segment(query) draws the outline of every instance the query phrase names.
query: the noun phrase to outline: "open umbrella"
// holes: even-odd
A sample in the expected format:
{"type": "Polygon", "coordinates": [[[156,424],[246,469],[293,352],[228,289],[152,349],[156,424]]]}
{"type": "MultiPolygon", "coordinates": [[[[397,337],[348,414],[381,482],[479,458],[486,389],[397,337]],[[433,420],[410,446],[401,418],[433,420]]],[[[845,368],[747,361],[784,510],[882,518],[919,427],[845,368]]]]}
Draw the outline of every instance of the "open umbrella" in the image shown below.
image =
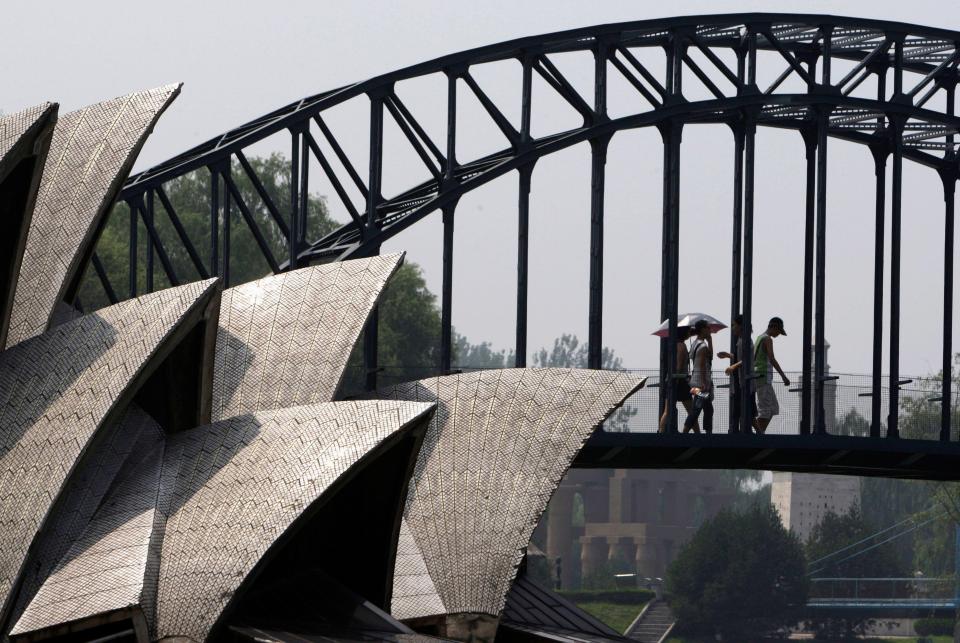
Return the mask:
{"type": "MultiPolygon", "coordinates": [[[[704,313],[685,313],[678,316],[677,324],[677,328],[686,327],[692,328],[700,319],[707,321],[711,333],[715,333],[727,327],[714,317],[704,313]]],[[[669,332],[669,320],[665,320],[656,331],[651,334],[661,337],[667,337],[669,332]]]]}

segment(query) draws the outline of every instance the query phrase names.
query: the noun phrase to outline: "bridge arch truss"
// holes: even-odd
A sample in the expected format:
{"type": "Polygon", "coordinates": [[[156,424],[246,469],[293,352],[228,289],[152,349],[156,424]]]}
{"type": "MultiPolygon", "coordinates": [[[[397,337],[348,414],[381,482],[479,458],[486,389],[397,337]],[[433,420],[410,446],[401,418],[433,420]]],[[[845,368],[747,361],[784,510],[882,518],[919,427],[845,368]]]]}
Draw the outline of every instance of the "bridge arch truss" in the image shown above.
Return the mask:
{"type": "MultiPolygon", "coordinates": [[[[538,159],[585,141],[591,147],[588,364],[600,368],[602,340],[604,189],[607,148],[617,131],[657,127],[664,143],[661,314],[670,321],[670,336],[661,341],[661,396],[676,400],[674,365],[678,292],[682,133],[686,124],[728,125],[734,138],[734,171],[731,316],[741,312],[748,327],[752,316],[755,141],[759,126],[798,130],[806,149],[806,208],[804,246],[803,346],[815,345],[814,354],[803,350],[800,433],[823,433],[824,363],[828,148],[831,137],[862,144],[872,153],[876,170],[876,229],[875,234],[871,437],[898,436],[900,281],[900,233],[902,226],[902,170],[904,159],[926,166],[942,178],[944,202],[943,372],[940,439],[950,440],[955,187],[959,175],[960,118],[956,117],[960,33],[908,24],[821,15],[753,13],[686,17],[603,25],[514,40],[458,53],[299,100],[221,135],[128,180],[119,199],[130,207],[131,251],[129,288],[121,296],[95,252],[91,263],[111,300],[137,294],[136,230],[141,221],[147,230],[147,285],[152,288],[155,256],[171,284],[181,281],[154,226],[155,217],[168,216],[200,276],[219,275],[229,282],[229,210],[237,208],[274,273],[308,264],[376,254],[384,242],[439,209],[444,223],[440,371],[451,369],[453,234],[457,201],[467,193],[513,171],[518,174],[518,237],[515,365],[524,367],[527,351],[528,225],[531,176],[538,159]],[[211,188],[208,262],[203,260],[164,192],[165,183],[206,167],[211,188]],[[286,204],[272,202],[244,151],[276,133],[290,135],[290,195],[286,204]],[[385,198],[384,128],[392,120],[430,178],[385,198]],[[457,105],[467,91],[481,104],[483,117],[504,136],[502,150],[474,158],[457,158],[457,134],[466,126],[457,105]],[[321,238],[309,239],[310,158],[317,163],[351,221],[321,238]],[[368,155],[360,162],[327,125],[327,112],[356,98],[369,102],[368,155]],[[512,60],[520,66],[520,119],[510,119],[479,81],[479,67],[512,60]],[[396,90],[398,84],[435,75],[446,81],[444,123],[428,123],[407,106],[396,90]],[[533,79],[539,78],[578,115],[578,126],[534,136],[533,79]],[[285,256],[275,256],[237,187],[233,172],[246,174],[286,242],[285,256]],[[591,54],[594,65],[591,96],[579,90],[554,61],[569,51],[591,54]],[[608,78],[619,74],[636,93],[638,110],[613,117],[607,105],[608,78]],[[881,418],[883,320],[889,318],[889,417],[881,418]],[[890,287],[884,289],[885,245],[890,244],[890,287]],[[886,204],[888,163],[891,167],[890,203],[886,204]],[[889,204],[891,236],[884,239],[889,204]],[[781,73],[765,78],[774,61],[781,73]],[[649,63],[651,51],[657,52],[657,65],[649,63]]],[[[376,386],[376,321],[364,336],[368,387],[376,386]]],[[[749,344],[743,359],[750,378],[749,344]]]]}

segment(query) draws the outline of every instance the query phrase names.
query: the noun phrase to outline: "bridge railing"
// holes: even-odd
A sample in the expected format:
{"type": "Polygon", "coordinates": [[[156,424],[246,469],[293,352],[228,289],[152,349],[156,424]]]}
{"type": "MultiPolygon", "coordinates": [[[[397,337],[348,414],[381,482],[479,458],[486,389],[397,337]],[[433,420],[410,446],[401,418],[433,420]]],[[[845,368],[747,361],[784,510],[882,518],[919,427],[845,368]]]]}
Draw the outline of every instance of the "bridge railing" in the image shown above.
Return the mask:
{"type": "Polygon", "coordinates": [[[809,602],[822,604],[854,602],[865,603],[887,602],[951,601],[955,600],[956,582],[954,578],[819,578],[811,579],[808,597],[809,602]]]}
{"type": "MultiPolygon", "coordinates": [[[[831,380],[825,383],[825,410],[827,432],[832,435],[869,437],[872,412],[872,376],[864,374],[830,373],[831,380]]],[[[939,440],[941,383],[938,378],[900,376],[900,435],[905,438],[939,440]]],[[[605,431],[648,433],[657,431],[662,408],[658,408],[659,371],[655,369],[623,369],[648,378],[647,385],[626,400],[625,404],[608,419],[604,426],[605,431]]],[[[793,371],[786,373],[792,384],[786,387],[776,375],[773,384],[781,412],[773,418],[767,430],[769,434],[796,435],[799,431],[801,408],[801,373],[793,371]]],[[[712,375],[715,386],[713,429],[715,433],[727,433],[729,427],[730,407],[730,378],[722,371],[714,371],[712,375]]],[[[387,366],[379,369],[379,379],[383,386],[437,376],[441,370],[433,366],[396,368],[387,366]]],[[[349,395],[363,395],[362,364],[351,364],[344,385],[344,394],[349,395]]],[[[884,376],[881,385],[881,435],[886,435],[886,419],[889,412],[889,378],[884,376]]],[[[960,392],[954,386],[951,440],[960,439],[960,392]]],[[[684,409],[678,404],[680,426],[686,415],[684,409]]],[[[462,366],[461,371],[484,370],[462,366]]]]}
{"type": "MultiPolygon", "coordinates": [[[[830,373],[831,379],[825,383],[824,400],[827,433],[837,435],[869,437],[872,417],[872,376],[864,374],[830,373]]],[[[937,378],[901,376],[899,389],[900,405],[899,417],[900,435],[906,438],[939,440],[940,418],[941,381],[937,378]]],[[[649,378],[646,386],[628,399],[621,410],[608,420],[604,429],[609,431],[650,432],[658,431],[658,421],[663,409],[658,407],[659,370],[654,369],[626,369],[649,378]]],[[[791,383],[789,387],[784,385],[778,375],[774,377],[773,387],[777,397],[780,411],[771,421],[766,433],[796,435],[799,431],[801,410],[801,372],[786,372],[791,383]]],[[[713,432],[728,432],[730,412],[730,378],[722,371],[713,371],[713,380],[715,386],[713,432]]],[[[889,405],[890,381],[885,375],[880,386],[881,395],[880,414],[881,435],[885,435],[889,405]]],[[[960,413],[954,412],[952,419],[951,439],[956,440],[960,434],[960,413]]],[[[678,404],[680,426],[686,414],[678,404]]],[[[955,409],[958,396],[955,391],[952,395],[955,409]]]]}

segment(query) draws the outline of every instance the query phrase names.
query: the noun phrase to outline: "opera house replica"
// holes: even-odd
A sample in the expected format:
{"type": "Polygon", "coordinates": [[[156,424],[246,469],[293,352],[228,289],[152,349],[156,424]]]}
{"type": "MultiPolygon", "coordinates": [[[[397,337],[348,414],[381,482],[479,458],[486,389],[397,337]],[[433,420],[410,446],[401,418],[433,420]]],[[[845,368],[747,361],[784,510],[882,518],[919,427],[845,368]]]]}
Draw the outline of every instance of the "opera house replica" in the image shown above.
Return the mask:
{"type": "MultiPolygon", "coordinates": [[[[450,375],[399,385],[362,400],[336,401],[347,360],[384,287],[404,258],[399,253],[306,267],[224,290],[216,278],[170,288],[82,315],[69,304],[105,219],[152,125],[180,91],[175,85],[125,96],[61,116],[53,103],[0,117],[0,211],[6,231],[0,240],[0,634],[7,641],[206,640],[493,640],[533,530],[561,478],[588,435],[642,383],[632,374],[593,370],[509,369],[450,375]]],[[[539,640],[535,627],[517,626],[503,640],[539,640]]],[[[617,639],[600,625],[591,640],[617,639]]]]}

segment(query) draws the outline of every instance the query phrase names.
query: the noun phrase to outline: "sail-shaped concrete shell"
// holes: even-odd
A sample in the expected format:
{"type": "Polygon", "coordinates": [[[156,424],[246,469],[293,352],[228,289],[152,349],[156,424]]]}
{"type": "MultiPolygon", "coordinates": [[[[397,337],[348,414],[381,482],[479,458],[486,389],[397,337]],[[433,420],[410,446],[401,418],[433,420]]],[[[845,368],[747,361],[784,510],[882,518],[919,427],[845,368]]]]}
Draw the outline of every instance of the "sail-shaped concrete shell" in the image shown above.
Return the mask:
{"type": "MultiPolygon", "coordinates": [[[[482,614],[498,617],[530,537],[555,488],[586,439],[607,416],[642,384],[642,379],[632,374],[609,371],[547,368],[494,370],[445,376],[396,386],[382,393],[384,398],[436,402],[438,407],[425,439],[410,486],[404,516],[416,548],[408,547],[409,558],[398,556],[392,608],[395,617],[407,619],[447,614],[482,614]],[[423,577],[418,549],[430,578],[428,583],[423,577]]],[[[450,628],[447,635],[458,638],[450,628]]]]}
{"type": "Polygon", "coordinates": [[[69,632],[72,624],[97,616],[100,621],[130,619],[146,637],[150,624],[146,618],[152,611],[156,576],[159,536],[157,507],[164,441],[163,430],[139,407],[132,405],[120,423],[118,434],[132,436],[135,442],[125,454],[111,453],[104,464],[122,464],[116,478],[110,477],[110,492],[100,499],[99,507],[87,525],[72,538],[62,537],[70,545],[39,588],[27,589],[31,600],[11,631],[14,639],[42,631],[43,638],[69,632]]]}
{"type": "MultiPolygon", "coordinates": [[[[169,506],[162,510],[168,516],[162,543],[157,595],[156,638],[185,637],[201,642],[257,564],[302,515],[322,499],[334,484],[403,433],[427,420],[434,404],[384,401],[356,401],[319,404],[244,415],[171,436],[167,441],[161,485],[169,496],[169,506]]],[[[330,525],[331,529],[350,530],[349,523],[330,525]]]]}
{"type": "Polygon", "coordinates": [[[213,419],[249,413],[332,400],[340,383],[350,354],[386,283],[402,262],[403,253],[313,266],[273,276],[225,290],[222,301],[215,361],[213,404],[213,419]]]}
{"type": "Polygon", "coordinates": [[[179,91],[179,84],[174,84],[106,101],[60,117],[54,131],[28,235],[13,305],[10,326],[5,346],[10,346],[46,331],[57,304],[70,294],[80,277],[79,271],[89,256],[103,218],[113,203],[142,145],[157,119],[179,91]]]}
{"type": "Polygon", "coordinates": [[[57,104],[44,103],[27,109],[7,115],[0,116],[0,223],[4,231],[0,238],[0,347],[4,347],[17,279],[42,173],[57,113],[57,104]]]}
{"type": "Polygon", "coordinates": [[[177,343],[201,322],[219,292],[216,281],[210,280],[158,292],[112,306],[65,324],[0,353],[0,539],[0,606],[6,613],[10,593],[18,581],[32,543],[61,494],[61,490],[103,425],[110,424],[109,418],[148,378],[177,343]]]}

